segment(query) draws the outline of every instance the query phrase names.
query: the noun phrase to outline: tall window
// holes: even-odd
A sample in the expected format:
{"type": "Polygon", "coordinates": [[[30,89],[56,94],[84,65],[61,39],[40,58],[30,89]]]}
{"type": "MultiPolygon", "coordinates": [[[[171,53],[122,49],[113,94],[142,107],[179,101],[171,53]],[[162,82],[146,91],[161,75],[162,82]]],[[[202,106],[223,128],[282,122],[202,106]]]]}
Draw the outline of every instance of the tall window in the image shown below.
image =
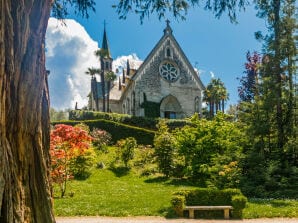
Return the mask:
{"type": "Polygon", "coordinates": [[[170,47],[168,47],[170,46],[166,47],[165,52],[165,57],[168,58],[172,58],[172,52],[170,47]]]}
{"type": "Polygon", "coordinates": [[[197,95],[197,97],[195,97],[194,106],[194,111],[198,113],[200,112],[200,99],[197,95]]]}

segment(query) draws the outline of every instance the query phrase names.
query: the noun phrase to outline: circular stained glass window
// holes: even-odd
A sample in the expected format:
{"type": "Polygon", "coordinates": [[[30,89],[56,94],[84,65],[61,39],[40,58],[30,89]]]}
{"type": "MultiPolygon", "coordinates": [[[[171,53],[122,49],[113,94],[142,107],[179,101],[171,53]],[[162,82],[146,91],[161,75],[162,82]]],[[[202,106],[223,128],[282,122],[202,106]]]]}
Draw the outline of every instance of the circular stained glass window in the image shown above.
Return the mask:
{"type": "Polygon", "coordinates": [[[159,69],[160,75],[165,79],[168,81],[173,82],[177,80],[179,76],[179,72],[176,66],[173,64],[169,62],[166,62],[162,64],[161,65],[159,69]]]}

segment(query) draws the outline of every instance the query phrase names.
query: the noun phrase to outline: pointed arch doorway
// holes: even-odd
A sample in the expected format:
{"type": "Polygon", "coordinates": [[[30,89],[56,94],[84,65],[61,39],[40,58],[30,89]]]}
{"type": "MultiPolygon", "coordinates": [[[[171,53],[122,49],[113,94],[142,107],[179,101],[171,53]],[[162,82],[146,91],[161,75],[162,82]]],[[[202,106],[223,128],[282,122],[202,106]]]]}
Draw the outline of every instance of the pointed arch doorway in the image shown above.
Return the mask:
{"type": "Polygon", "coordinates": [[[168,95],[161,100],[160,107],[160,117],[162,118],[175,119],[179,118],[183,118],[183,114],[181,106],[177,98],[172,95],[168,95]]]}

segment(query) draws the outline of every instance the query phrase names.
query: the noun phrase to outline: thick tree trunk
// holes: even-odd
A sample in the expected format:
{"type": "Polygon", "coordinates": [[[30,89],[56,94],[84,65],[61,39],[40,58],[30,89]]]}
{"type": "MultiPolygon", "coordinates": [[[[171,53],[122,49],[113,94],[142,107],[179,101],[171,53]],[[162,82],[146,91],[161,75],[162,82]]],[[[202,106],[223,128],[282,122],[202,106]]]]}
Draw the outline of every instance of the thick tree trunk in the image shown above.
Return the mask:
{"type": "Polygon", "coordinates": [[[51,6],[51,0],[0,0],[0,219],[0,223],[13,222],[34,222],[38,223],[55,222],[53,215],[50,190],[49,161],[49,100],[44,50],[45,34],[51,6]]]}

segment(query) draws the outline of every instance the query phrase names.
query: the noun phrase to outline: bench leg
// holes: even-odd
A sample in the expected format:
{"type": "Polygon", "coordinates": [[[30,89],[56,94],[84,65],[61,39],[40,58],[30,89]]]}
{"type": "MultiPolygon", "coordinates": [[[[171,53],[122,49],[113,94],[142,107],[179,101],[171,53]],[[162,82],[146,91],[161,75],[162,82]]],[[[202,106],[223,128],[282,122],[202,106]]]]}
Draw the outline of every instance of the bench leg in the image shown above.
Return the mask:
{"type": "Polygon", "coordinates": [[[193,220],[194,216],[194,211],[195,210],[191,209],[189,211],[189,218],[192,218],[193,220]]]}
{"type": "Polygon", "coordinates": [[[224,217],[225,219],[229,219],[229,209],[224,209],[224,217]]]}

